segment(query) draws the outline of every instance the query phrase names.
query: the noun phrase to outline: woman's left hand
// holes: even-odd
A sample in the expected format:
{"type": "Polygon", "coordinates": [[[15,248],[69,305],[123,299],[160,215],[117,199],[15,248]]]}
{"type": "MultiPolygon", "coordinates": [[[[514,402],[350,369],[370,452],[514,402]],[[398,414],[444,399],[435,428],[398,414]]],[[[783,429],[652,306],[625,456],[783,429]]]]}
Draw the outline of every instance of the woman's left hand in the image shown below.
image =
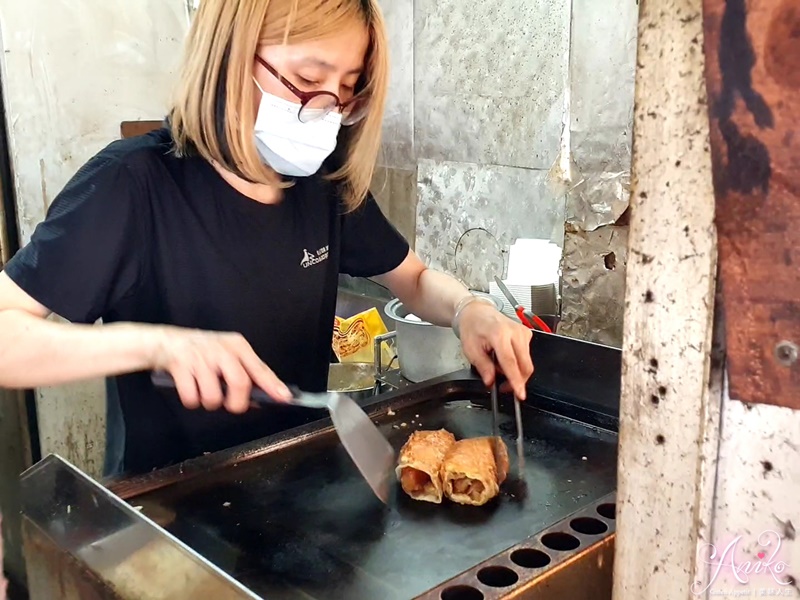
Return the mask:
{"type": "Polygon", "coordinates": [[[461,310],[458,324],[463,350],[467,358],[475,367],[486,385],[492,385],[496,376],[496,365],[491,354],[495,354],[499,368],[506,377],[517,398],[524,401],[526,397],[526,384],[534,370],[530,349],[532,331],[525,326],[510,319],[490,305],[480,302],[472,302],[461,310]]]}

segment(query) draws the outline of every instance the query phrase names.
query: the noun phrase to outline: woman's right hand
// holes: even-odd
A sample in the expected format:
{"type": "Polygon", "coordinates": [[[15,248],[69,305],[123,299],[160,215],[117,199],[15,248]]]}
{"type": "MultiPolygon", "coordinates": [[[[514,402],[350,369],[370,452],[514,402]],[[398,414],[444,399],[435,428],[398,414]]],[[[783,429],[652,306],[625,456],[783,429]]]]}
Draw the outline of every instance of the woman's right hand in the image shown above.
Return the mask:
{"type": "Polygon", "coordinates": [[[170,326],[157,326],[157,337],[152,356],[152,369],[169,372],[174,379],[182,404],[189,409],[203,408],[212,411],[223,407],[231,413],[243,413],[250,407],[250,389],[255,385],[277,400],[289,401],[292,396],[288,388],[256,354],[244,337],[237,333],[206,331],[170,326]],[[223,394],[220,379],[224,380],[228,394],[223,394]]]}

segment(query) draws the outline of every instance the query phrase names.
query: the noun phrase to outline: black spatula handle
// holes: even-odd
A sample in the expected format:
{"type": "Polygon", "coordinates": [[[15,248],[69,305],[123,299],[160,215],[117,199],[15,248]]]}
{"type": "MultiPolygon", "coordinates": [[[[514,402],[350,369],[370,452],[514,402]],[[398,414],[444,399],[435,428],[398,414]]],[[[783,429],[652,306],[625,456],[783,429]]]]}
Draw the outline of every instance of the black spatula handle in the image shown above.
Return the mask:
{"type": "MultiPolygon", "coordinates": [[[[151,379],[153,383],[157,388],[177,391],[177,387],[174,379],[168,372],[162,371],[154,371],[151,375],[151,379]]],[[[286,402],[275,399],[260,388],[254,386],[251,390],[250,397],[251,401],[258,404],[287,404],[286,402]]],[[[294,397],[298,397],[300,393],[299,389],[293,386],[288,386],[290,391],[294,397]]],[[[225,380],[219,379],[223,394],[227,394],[227,386],[225,380]]]]}

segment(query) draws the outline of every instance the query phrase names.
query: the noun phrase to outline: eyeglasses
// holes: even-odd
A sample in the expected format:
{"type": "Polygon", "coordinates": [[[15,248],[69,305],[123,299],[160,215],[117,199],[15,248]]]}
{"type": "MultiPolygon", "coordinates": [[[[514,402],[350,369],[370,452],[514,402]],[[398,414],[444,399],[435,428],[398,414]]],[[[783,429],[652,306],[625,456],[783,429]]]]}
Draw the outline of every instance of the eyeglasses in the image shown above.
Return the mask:
{"type": "Polygon", "coordinates": [[[298,112],[298,119],[305,123],[321,119],[331,112],[337,109],[342,113],[342,125],[352,125],[364,118],[368,109],[368,96],[364,94],[358,94],[346,102],[342,102],[337,95],[327,91],[321,91],[305,92],[299,89],[281,75],[270,65],[266,61],[256,54],[255,59],[298,98],[301,102],[300,108],[298,112]]]}

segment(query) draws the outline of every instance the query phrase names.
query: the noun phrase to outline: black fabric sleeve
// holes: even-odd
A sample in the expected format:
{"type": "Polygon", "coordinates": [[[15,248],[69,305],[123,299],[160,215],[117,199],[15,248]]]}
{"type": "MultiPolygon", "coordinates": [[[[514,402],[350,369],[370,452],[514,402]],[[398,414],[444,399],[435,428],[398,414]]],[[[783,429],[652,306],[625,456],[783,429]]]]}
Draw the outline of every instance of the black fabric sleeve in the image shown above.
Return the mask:
{"type": "Polygon", "coordinates": [[[68,183],[51,204],[44,221],[37,226],[30,240],[5,266],[4,272],[29,295],[53,312],[70,321],[80,323],[93,323],[113,307],[115,303],[133,290],[138,283],[141,267],[140,204],[145,200],[137,181],[126,165],[113,157],[104,157],[101,153],[86,164],[68,183]]]}
{"type": "Polygon", "coordinates": [[[343,216],[342,235],[342,254],[340,272],[355,277],[372,277],[389,272],[401,264],[408,254],[409,244],[394,226],[386,218],[371,193],[359,208],[343,216]]]}

